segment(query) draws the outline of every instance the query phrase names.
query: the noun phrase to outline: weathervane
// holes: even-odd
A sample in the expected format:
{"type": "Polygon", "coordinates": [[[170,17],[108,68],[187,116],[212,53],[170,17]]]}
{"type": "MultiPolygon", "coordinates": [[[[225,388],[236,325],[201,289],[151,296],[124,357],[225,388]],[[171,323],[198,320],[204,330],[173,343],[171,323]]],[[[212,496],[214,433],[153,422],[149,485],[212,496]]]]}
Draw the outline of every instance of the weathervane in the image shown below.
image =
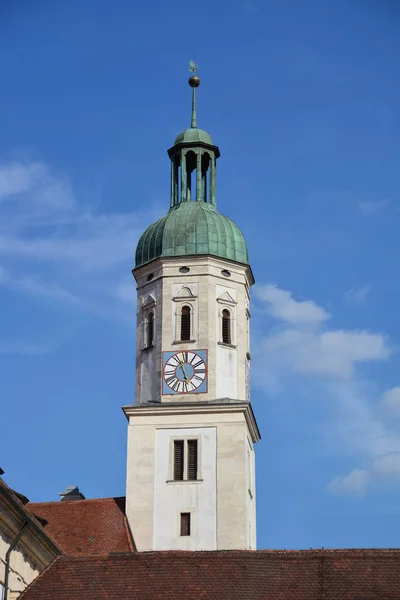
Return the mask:
{"type": "Polygon", "coordinates": [[[196,74],[198,70],[198,65],[193,61],[189,61],[189,70],[192,74],[189,80],[189,84],[192,88],[192,108],[191,129],[196,127],[196,89],[200,84],[200,79],[196,74]]]}
{"type": "Polygon", "coordinates": [[[190,61],[189,64],[189,71],[193,73],[193,76],[198,70],[198,66],[194,61],[190,61]]]}

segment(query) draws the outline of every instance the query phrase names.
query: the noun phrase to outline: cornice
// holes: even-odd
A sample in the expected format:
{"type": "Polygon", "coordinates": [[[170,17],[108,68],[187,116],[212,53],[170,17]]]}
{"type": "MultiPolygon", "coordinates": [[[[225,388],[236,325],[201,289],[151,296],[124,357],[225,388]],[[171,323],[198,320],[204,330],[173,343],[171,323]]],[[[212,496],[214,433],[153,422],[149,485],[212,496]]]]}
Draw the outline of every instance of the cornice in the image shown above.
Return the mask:
{"type": "Polygon", "coordinates": [[[228,399],[225,401],[183,403],[157,403],[137,405],[131,405],[123,406],[122,409],[128,421],[130,417],[165,416],[200,414],[212,414],[243,413],[254,444],[262,438],[250,402],[242,401],[233,401],[228,399]]]}
{"type": "MultiPolygon", "coordinates": [[[[254,276],[250,264],[239,263],[225,258],[215,256],[211,254],[193,254],[195,255],[175,256],[167,257],[169,256],[158,257],[146,264],[132,269],[132,273],[139,288],[143,287],[149,282],[145,281],[139,284],[139,280],[149,274],[161,269],[161,272],[155,273],[153,281],[162,277],[167,277],[171,276],[162,272],[163,266],[177,265],[190,263],[195,264],[210,264],[210,262],[215,262],[223,267],[231,268],[235,268],[244,272],[249,289],[255,282],[254,276]]],[[[221,280],[227,280],[222,275],[221,280]]],[[[180,275],[184,278],[186,274],[180,275]]],[[[177,274],[172,275],[176,277],[177,274]]]]}

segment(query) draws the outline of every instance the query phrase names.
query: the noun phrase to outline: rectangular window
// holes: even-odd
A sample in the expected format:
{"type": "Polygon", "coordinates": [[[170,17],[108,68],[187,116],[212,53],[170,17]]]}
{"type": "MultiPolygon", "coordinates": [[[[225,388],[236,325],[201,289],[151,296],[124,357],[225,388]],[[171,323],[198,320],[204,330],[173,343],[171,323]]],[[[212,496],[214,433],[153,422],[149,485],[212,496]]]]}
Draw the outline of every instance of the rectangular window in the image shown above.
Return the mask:
{"type": "Polygon", "coordinates": [[[189,513],[181,513],[180,534],[182,536],[190,536],[191,534],[191,524],[190,520],[191,514],[189,513]]]}
{"type": "Polygon", "coordinates": [[[174,443],[174,480],[178,481],[184,479],[184,440],[175,440],[174,443]]]}
{"type": "Polygon", "coordinates": [[[187,471],[188,475],[188,480],[197,480],[198,462],[198,444],[197,440],[188,440],[188,467],[187,471]]]}

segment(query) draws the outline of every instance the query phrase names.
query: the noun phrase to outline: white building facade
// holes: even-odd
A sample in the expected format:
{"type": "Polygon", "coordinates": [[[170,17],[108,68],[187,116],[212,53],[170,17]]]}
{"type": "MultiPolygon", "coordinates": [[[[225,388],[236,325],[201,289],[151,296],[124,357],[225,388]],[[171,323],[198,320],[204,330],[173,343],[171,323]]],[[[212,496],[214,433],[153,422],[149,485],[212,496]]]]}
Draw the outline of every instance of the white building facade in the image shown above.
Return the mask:
{"type": "Polygon", "coordinates": [[[10,489],[0,477],[0,600],[15,600],[28,585],[62,552],[56,544],[45,532],[41,524],[25,506],[27,499],[10,489]]]}

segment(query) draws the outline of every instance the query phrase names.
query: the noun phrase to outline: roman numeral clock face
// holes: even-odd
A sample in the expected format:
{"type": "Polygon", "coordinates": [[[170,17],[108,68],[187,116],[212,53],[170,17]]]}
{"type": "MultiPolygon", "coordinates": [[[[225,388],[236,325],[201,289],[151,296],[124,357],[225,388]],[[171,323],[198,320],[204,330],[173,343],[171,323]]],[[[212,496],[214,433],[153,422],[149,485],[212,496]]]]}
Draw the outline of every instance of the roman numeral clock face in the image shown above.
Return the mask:
{"type": "Polygon", "coordinates": [[[176,394],[207,393],[207,350],[199,350],[193,351],[187,350],[183,350],[178,352],[163,352],[163,394],[176,394]]]}

